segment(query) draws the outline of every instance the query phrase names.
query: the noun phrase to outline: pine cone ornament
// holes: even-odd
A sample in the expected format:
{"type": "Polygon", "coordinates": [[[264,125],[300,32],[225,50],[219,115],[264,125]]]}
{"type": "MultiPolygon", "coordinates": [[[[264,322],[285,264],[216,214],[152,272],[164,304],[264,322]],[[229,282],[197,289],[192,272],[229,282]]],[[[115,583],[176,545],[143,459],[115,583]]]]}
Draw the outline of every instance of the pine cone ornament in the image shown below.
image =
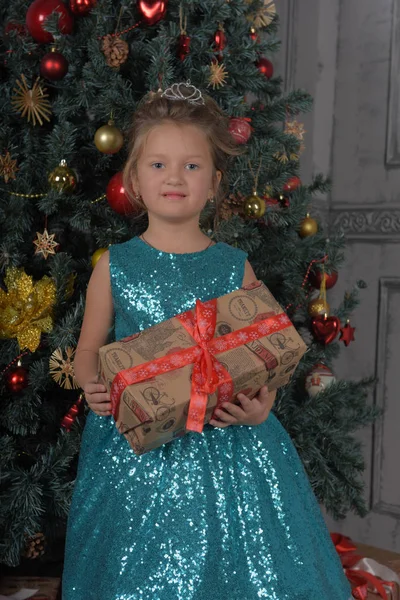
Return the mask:
{"type": "Polygon", "coordinates": [[[222,202],[219,211],[219,215],[222,220],[226,220],[230,219],[234,215],[242,215],[244,196],[239,192],[236,194],[231,194],[226,198],[222,202]]]}
{"type": "Polygon", "coordinates": [[[40,532],[31,537],[27,538],[25,550],[23,556],[29,559],[35,559],[44,554],[45,550],[46,539],[43,533],[40,532]]]}
{"type": "Polygon", "coordinates": [[[103,39],[102,45],[102,49],[104,54],[106,58],[106,62],[110,67],[118,69],[122,64],[126,62],[129,52],[129,47],[127,43],[119,37],[108,35],[103,39]]]}

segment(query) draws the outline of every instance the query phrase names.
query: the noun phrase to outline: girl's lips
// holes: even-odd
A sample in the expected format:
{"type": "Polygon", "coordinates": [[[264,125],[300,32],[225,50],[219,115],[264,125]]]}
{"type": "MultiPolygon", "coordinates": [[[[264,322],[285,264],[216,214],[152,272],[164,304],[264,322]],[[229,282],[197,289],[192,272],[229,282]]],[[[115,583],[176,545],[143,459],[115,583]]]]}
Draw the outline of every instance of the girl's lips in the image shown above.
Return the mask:
{"type": "Polygon", "coordinates": [[[173,193],[169,193],[167,194],[163,194],[164,197],[172,199],[180,199],[185,197],[185,195],[183,194],[173,193]]]}

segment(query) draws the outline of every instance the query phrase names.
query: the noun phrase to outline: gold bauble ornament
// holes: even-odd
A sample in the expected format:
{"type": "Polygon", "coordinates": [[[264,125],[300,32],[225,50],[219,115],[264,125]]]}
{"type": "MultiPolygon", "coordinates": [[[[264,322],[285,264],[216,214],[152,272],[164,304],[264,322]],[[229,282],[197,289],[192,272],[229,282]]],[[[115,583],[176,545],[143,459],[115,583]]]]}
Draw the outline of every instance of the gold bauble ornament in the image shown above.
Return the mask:
{"type": "Polygon", "coordinates": [[[73,170],[68,167],[65,160],[61,160],[60,165],[57,167],[49,174],[48,181],[52,189],[56,191],[69,194],[73,193],[76,187],[77,183],[77,179],[75,174],[73,170]]]}
{"type": "Polygon", "coordinates": [[[98,248],[93,254],[91,260],[92,267],[94,268],[96,265],[101,256],[109,249],[107,248],[98,248]]]}
{"type": "Polygon", "coordinates": [[[320,315],[324,315],[329,316],[330,308],[328,303],[323,297],[319,297],[310,301],[308,305],[308,313],[311,317],[315,317],[320,315]]]}
{"type": "Polygon", "coordinates": [[[245,198],[243,208],[244,213],[246,217],[251,218],[261,218],[264,214],[266,209],[266,205],[264,200],[258,196],[255,190],[252,195],[245,198]]]}
{"type": "Polygon", "coordinates": [[[96,131],[94,139],[95,144],[98,150],[103,153],[108,154],[114,154],[118,152],[123,145],[124,141],[123,135],[119,129],[115,125],[114,120],[109,120],[107,125],[102,126],[96,131]]]}
{"type": "Polygon", "coordinates": [[[318,232],[318,222],[307,213],[306,217],[301,221],[300,225],[299,234],[302,238],[314,235],[318,232]]]}

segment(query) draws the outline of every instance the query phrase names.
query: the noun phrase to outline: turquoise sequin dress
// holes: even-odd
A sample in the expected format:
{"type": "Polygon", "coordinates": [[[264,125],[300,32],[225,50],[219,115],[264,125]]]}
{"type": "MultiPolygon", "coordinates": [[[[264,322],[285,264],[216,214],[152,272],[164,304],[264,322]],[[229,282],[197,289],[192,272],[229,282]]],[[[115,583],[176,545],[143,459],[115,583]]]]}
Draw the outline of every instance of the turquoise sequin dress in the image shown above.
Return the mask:
{"type": "MultiPolygon", "coordinates": [[[[102,417],[90,412],[83,435],[78,472],[68,524],[62,600],[287,600],[349,600],[350,590],[303,467],[288,435],[272,412],[263,424],[255,427],[233,426],[222,429],[206,425],[202,434],[192,433],[141,456],[135,455],[124,438],[117,431],[112,417],[102,417]]],[[[242,286],[246,254],[221,242],[197,253],[173,254],[158,251],[136,238],[110,248],[110,273],[115,312],[115,337],[120,339],[194,307],[196,298],[206,300],[226,294],[242,286]]]]}

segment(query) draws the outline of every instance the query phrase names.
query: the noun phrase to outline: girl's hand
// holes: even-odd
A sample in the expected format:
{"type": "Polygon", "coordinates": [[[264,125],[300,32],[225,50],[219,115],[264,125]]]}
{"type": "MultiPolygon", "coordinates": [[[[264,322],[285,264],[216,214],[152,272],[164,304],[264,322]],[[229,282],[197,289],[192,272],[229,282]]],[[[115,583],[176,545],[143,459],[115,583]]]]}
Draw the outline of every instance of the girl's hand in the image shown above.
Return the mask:
{"type": "Polygon", "coordinates": [[[111,409],[110,396],[107,392],[106,387],[102,384],[96,381],[92,381],[86,383],[83,388],[85,395],[86,400],[89,406],[93,412],[100,416],[111,416],[111,409]]]}
{"type": "Polygon", "coordinates": [[[276,392],[269,393],[267,386],[263,386],[255,398],[251,399],[241,393],[236,396],[240,402],[240,406],[230,402],[222,404],[220,409],[218,409],[213,413],[219,420],[212,418],[208,423],[215,427],[225,428],[230,425],[245,425],[252,426],[259,425],[267,419],[275,399],[276,392]]]}

